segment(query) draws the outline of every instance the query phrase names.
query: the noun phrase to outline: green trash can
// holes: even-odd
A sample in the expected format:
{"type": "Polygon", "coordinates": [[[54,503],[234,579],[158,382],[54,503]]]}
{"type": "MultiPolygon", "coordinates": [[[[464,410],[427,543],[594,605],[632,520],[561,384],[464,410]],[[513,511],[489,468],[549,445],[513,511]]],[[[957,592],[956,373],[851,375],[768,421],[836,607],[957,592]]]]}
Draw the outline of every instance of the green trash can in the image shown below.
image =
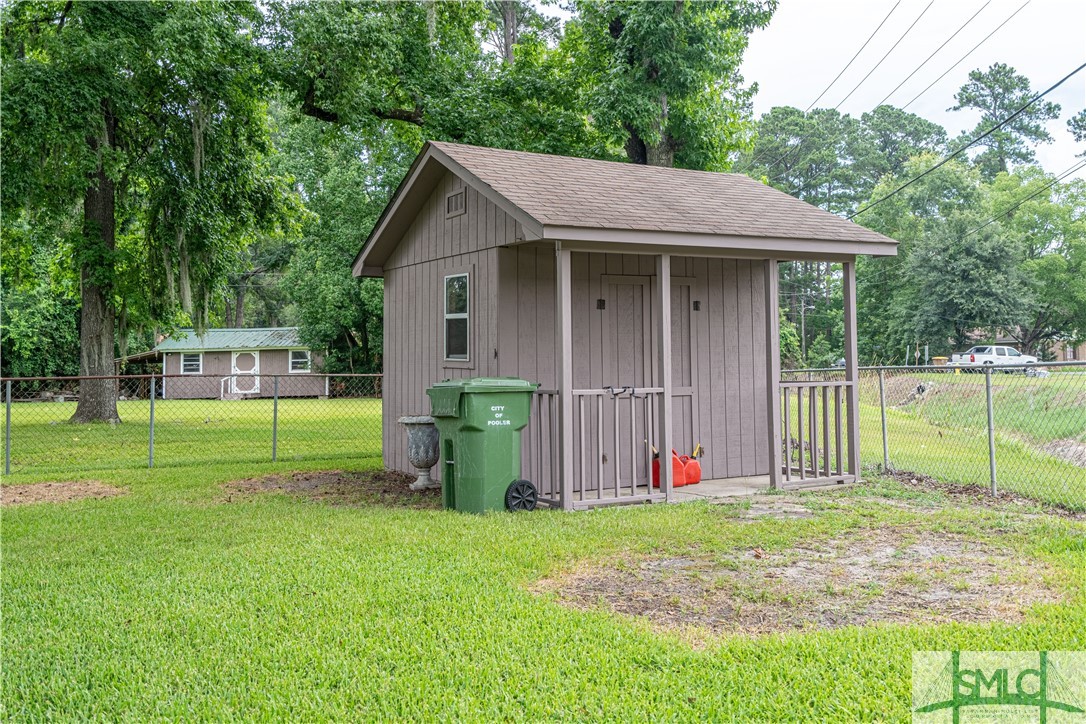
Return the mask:
{"type": "Polygon", "coordinates": [[[442,487],[444,508],[479,513],[495,510],[533,510],[537,499],[535,485],[521,478],[521,430],[528,424],[531,396],[539,385],[519,378],[480,377],[439,382],[427,390],[436,424],[441,437],[442,487]]]}

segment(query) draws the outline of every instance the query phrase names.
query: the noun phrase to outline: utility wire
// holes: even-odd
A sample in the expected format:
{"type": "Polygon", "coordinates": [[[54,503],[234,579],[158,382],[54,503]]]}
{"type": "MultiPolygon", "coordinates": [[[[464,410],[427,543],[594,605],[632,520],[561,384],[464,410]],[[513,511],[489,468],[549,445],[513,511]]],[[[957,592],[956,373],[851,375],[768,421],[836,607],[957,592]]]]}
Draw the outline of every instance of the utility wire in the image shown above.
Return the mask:
{"type": "Polygon", "coordinates": [[[922,96],[943,78],[953,70],[1003,27],[1029,4],[1031,0],[1027,0],[1023,4],[998,26],[993,30],[930,84],[907,103],[901,107],[902,111],[906,109],[922,96]]]}
{"type": "MultiPolygon", "coordinates": [[[[836,111],[851,97],[898,46],[912,30],[935,2],[931,0],[912,23],[884,55],[850,91],[847,95],[832,108],[836,111]]],[[[801,147],[808,138],[802,138],[799,142],[780,157],[765,168],[768,171],[789,158],[801,147]]],[[[804,111],[805,115],[814,104],[813,103],[804,111]]],[[[779,178],[783,173],[775,176],[772,180],[779,178]]],[[[752,162],[751,167],[755,164],[752,162]]]]}
{"type": "MultiPolygon", "coordinates": [[[[826,94],[848,69],[859,56],[887,21],[901,3],[902,0],[899,0],[890,10],[853,56],[837,75],[809,105],[803,112],[806,113],[826,94]]],[[[753,167],[762,156],[760,153],[745,167],[744,172],[753,167]]]]}
{"type": "Polygon", "coordinates": [[[984,223],[966,233],[963,238],[978,232],[993,223],[1008,215],[1022,205],[1043,193],[1061,181],[1066,177],[1082,168],[1086,167],[1086,160],[1083,160],[1064,172],[1039,189],[1020,200],[1007,209],[992,217],[984,223]]]}
{"type": "MultiPolygon", "coordinates": [[[[1043,193],[1054,186],[1062,180],[1079,170],[1086,167],[1086,159],[1073,164],[1044,186],[1016,202],[1011,206],[987,220],[981,225],[965,233],[962,238],[968,237],[1017,209],[1022,205],[1043,193]]],[[[899,269],[895,267],[883,266],[883,268],[875,269],[870,273],[863,275],[863,282],[868,283],[881,283],[899,269]]]]}
{"type": "Polygon", "coordinates": [[[902,2],[899,0],[891,9],[859,49],[826,88],[811,103],[804,111],[806,113],[826,94],[848,69],[867,46],[902,2]]]}
{"type": "Polygon", "coordinates": [[[938,163],[895,189],[891,192],[863,207],[846,218],[852,219],[894,196],[909,186],[927,176],[982,140],[1009,123],[1019,116],[1035,102],[1057,88],[1086,67],[1086,63],[1083,63],[1049,88],[1037,94],[1009,116],[979,136],[971,140],[943,159],[938,163]]]}
{"type": "Polygon", "coordinates": [[[919,71],[937,54],[964,29],[990,4],[992,0],[988,0],[983,5],[937,48],[916,68],[903,80],[880,101],[874,106],[877,107],[882,105],[898,90],[919,71]]]}
{"type": "Polygon", "coordinates": [[[886,53],[871,69],[864,77],[834,108],[835,110],[845,103],[855,92],[896,48],[912,30],[934,3],[934,0],[929,3],[913,22],[886,53]]]}

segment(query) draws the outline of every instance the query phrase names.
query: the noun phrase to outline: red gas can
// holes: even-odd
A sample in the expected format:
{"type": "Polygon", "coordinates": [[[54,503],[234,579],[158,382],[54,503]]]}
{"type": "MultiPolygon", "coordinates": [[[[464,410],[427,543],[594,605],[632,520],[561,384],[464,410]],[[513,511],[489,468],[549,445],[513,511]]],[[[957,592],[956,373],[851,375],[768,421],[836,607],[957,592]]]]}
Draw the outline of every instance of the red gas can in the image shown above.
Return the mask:
{"type": "Polygon", "coordinates": [[[685,455],[678,458],[683,465],[684,478],[686,486],[700,483],[702,472],[700,462],[695,458],[685,455]]]}
{"type": "MultiPolygon", "coordinates": [[[[680,487],[686,485],[687,481],[685,475],[685,465],[673,449],[671,458],[673,471],[673,487],[680,487]]],[[[653,458],[652,469],[652,473],[653,487],[660,487],[660,469],[659,456],[658,454],[653,458]]]]}

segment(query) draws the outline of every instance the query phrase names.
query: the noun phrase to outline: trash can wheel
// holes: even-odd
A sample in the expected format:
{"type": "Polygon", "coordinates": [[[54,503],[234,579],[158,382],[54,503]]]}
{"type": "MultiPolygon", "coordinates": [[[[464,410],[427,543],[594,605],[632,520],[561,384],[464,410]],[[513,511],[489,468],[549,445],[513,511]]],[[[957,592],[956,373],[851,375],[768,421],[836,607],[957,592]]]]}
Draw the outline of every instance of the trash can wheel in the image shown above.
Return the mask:
{"type": "Polygon", "coordinates": [[[530,511],[535,509],[537,504],[537,492],[536,488],[530,481],[521,479],[513,482],[507,489],[505,497],[506,506],[508,510],[513,512],[520,511],[530,511]]]}

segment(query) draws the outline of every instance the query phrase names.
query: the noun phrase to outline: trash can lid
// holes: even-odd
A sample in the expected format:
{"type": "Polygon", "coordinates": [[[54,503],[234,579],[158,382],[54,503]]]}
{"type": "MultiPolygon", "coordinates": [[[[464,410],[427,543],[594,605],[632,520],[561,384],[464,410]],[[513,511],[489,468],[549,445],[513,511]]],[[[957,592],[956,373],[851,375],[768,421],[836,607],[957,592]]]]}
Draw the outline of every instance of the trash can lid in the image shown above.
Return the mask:
{"type": "Polygon", "coordinates": [[[444,381],[433,384],[432,388],[457,388],[460,392],[469,393],[498,392],[534,392],[541,384],[514,377],[477,377],[444,381]]]}

